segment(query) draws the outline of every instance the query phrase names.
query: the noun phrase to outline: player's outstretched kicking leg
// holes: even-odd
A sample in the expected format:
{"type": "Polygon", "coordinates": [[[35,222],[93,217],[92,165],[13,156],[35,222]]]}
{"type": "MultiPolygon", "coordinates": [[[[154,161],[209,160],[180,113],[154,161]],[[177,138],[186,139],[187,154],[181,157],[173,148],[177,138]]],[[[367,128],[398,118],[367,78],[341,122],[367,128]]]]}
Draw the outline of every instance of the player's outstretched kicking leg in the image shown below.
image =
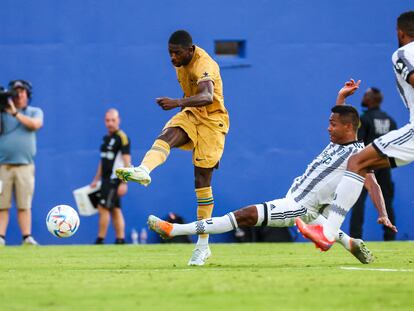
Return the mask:
{"type": "Polygon", "coordinates": [[[150,149],[145,155],[140,165],[136,167],[124,167],[116,169],[116,174],[118,178],[125,182],[132,181],[147,186],[151,183],[151,179],[150,175],[151,171],[165,162],[170,154],[170,149],[183,145],[189,141],[188,135],[182,129],[173,127],[169,128],[165,128],[159,137],[155,141],[150,149]]]}
{"type": "Polygon", "coordinates": [[[129,181],[133,181],[143,185],[148,186],[151,182],[151,178],[149,174],[149,170],[144,166],[141,165],[137,167],[124,167],[116,169],[116,176],[120,179],[125,182],[129,181]]]}
{"type": "MultiPolygon", "coordinates": [[[[167,239],[180,235],[209,234],[216,234],[223,233],[234,230],[240,226],[244,227],[261,226],[264,222],[271,226],[293,226],[295,218],[289,216],[291,211],[285,214],[287,216],[282,220],[272,220],[269,207],[262,204],[247,207],[227,214],[221,217],[214,217],[209,219],[205,219],[186,224],[173,224],[162,220],[156,216],[150,215],[148,219],[148,225],[150,229],[158,233],[162,238],[167,239]],[[264,209],[268,209],[268,212],[264,212],[264,209]]],[[[371,263],[374,259],[373,255],[362,240],[357,239],[353,239],[340,230],[334,240],[338,242],[362,263],[365,264],[371,263]]],[[[317,224],[321,224],[325,222],[326,218],[320,215],[311,223],[317,224]]]]}

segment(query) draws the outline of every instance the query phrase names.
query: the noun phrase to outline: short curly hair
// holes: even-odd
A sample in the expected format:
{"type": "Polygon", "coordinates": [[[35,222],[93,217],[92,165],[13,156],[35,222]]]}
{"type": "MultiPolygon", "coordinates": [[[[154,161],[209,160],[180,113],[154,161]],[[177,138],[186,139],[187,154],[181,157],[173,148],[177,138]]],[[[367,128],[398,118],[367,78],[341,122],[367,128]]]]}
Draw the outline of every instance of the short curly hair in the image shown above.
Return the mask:
{"type": "Polygon", "coordinates": [[[169,44],[180,45],[183,47],[191,47],[193,44],[191,35],[186,31],[184,30],[178,30],[171,34],[171,35],[168,42],[169,44]]]}

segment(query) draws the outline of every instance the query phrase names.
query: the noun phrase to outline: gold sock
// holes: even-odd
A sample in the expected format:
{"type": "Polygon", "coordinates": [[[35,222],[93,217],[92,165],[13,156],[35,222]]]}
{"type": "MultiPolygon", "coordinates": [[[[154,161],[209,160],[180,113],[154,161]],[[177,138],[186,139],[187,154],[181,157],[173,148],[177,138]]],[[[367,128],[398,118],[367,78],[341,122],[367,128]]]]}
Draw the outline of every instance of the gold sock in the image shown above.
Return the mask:
{"type": "MultiPolygon", "coordinates": [[[[195,190],[197,198],[197,218],[198,220],[211,218],[214,205],[214,200],[211,187],[206,187],[202,188],[196,188],[195,190]]],[[[209,234],[202,234],[198,236],[201,238],[207,238],[209,234]]]]}
{"type": "Polygon", "coordinates": [[[158,139],[157,138],[151,148],[146,154],[144,158],[141,163],[141,165],[143,165],[147,168],[148,168],[150,172],[157,167],[165,162],[170,152],[170,147],[168,143],[162,140],[158,139]]]}

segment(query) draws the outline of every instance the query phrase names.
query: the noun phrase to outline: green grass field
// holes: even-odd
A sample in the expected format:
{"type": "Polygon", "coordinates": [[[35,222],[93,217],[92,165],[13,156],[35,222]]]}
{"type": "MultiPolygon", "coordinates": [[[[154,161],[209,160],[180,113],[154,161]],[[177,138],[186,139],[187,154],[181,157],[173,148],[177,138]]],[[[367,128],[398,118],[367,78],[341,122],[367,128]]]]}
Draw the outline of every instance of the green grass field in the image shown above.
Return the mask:
{"type": "Polygon", "coordinates": [[[193,245],[83,246],[6,247],[0,249],[0,310],[155,310],[293,310],[297,311],[304,310],[414,310],[414,242],[397,242],[393,243],[367,243],[377,257],[375,263],[363,266],[337,244],[329,253],[320,253],[310,244],[212,244],[213,255],[205,267],[188,267],[186,264],[192,249],[193,245]]]}

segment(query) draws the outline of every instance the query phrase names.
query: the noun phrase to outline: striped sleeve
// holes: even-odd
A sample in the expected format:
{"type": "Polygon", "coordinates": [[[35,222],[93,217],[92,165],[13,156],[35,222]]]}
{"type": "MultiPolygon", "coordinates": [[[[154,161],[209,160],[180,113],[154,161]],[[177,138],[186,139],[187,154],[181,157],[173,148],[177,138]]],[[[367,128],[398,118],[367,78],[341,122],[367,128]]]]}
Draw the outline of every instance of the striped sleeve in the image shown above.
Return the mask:
{"type": "Polygon", "coordinates": [[[130,141],[127,135],[121,130],[120,129],[117,133],[117,134],[121,141],[121,147],[120,149],[122,154],[130,154],[130,141]]]}

